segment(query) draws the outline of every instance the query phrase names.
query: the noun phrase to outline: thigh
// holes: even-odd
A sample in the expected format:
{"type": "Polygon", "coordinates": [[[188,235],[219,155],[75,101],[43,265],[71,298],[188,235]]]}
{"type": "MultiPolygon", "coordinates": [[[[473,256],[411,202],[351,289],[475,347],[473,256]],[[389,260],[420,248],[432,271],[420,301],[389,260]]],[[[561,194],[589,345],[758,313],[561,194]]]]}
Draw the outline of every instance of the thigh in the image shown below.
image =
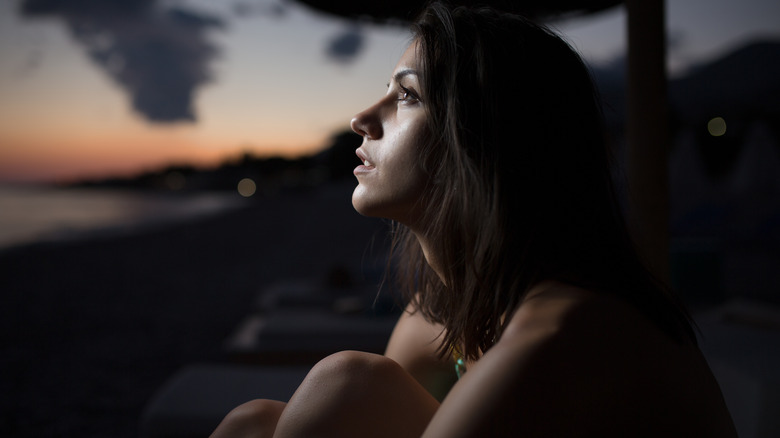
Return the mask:
{"type": "Polygon", "coordinates": [[[329,356],[315,366],[290,400],[279,420],[275,437],[367,437],[387,438],[419,437],[440,405],[416,380],[392,360],[380,355],[351,351],[346,351],[329,356]]]}

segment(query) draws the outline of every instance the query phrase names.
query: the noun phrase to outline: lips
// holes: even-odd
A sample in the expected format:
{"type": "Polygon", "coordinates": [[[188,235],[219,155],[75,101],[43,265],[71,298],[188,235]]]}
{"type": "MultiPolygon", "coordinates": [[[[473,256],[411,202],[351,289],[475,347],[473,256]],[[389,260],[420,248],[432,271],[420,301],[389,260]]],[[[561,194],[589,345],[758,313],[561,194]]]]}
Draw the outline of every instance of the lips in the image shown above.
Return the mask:
{"type": "Polygon", "coordinates": [[[359,166],[355,169],[356,173],[359,169],[362,171],[373,169],[375,166],[369,159],[368,155],[360,148],[356,150],[356,154],[361,161],[362,161],[362,165],[359,166]]]}

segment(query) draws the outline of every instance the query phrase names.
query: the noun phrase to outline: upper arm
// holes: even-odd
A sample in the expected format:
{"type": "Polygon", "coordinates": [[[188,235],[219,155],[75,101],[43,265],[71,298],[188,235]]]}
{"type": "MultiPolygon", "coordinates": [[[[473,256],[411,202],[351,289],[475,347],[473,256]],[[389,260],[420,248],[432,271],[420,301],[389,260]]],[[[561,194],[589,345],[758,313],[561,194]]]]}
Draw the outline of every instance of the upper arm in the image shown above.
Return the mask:
{"type": "MultiPolygon", "coordinates": [[[[424,437],[467,437],[490,436],[534,436],[535,425],[544,421],[536,415],[542,411],[548,392],[559,393],[559,388],[551,387],[545,389],[541,388],[545,379],[530,368],[540,368],[519,355],[520,351],[501,351],[500,347],[494,347],[473,365],[448,395],[426,430],[424,437]],[[537,406],[531,405],[534,399],[537,406]]],[[[553,433],[546,436],[566,436],[553,433]]]]}
{"type": "Polygon", "coordinates": [[[442,400],[457,379],[454,370],[454,363],[447,358],[440,358],[438,354],[438,348],[442,340],[443,327],[426,321],[420,312],[416,312],[414,308],[410,305],[399,319],[388,343],[385,355],[398,363],[437,399],[442,400]]]}
{"type": "Polygon", "coordinates": [[[554,324],[538,324],[535,320],[526,331],[505,336],[478,361],[474,364],[446,397],[423,436],[427,438],[440,437],[521,436],[526,437],[549,436],[580,436],[583,431],[597,429],[598,413],[610,412],[617,415],[619,407],[613,405],[615,392],[623,390],[615,383],[619,381],[609,374],[615,372],[618,354],[590,341],[591,337],[572,327],[562,329],[554,324]]]}

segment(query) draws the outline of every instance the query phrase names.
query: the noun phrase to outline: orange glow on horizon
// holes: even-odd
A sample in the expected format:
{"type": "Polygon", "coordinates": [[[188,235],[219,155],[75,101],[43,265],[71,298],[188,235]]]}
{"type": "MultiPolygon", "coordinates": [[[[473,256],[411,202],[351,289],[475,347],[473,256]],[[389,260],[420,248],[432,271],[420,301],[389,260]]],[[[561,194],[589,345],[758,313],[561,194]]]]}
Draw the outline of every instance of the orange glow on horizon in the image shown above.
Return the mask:
{"type": "Polygon", "coordinates": [[[175,165],[188,165],[207,168],[247,153],[259,157],[281,156],[287,158],[295,158],[316,153],[328,146],[329,139],[338,129],[328,128],[329,122],[310,119],[304,123],[299,120],[269,120],[260,115],[242,119],[241,115],[221,111],[218,116],[204,116],[194,123],[166,124],[152,124],[129,110],[121,100],[108,100],[103,104],[82,108],[78,100],[68,108],[58,105],[32,104],[33,100],[18,96],[14,104],[0,107],[0,182],[65,182],[113,177],[126,177],[175,165]]]}
{"type": "Polygon", "coordinates": [[[317,152],[327,145],[327,139],[318,142],[292,143],[289,138],[284,142],[270,140],[262,144],[247,142],[229,145],[212,138],[203,138],[194,132],[184,132],[174,129],[130,132],[124,135],[113,132],[90,131],[49,134],[40,130],[14,133],[6,130],[0,136],[0,181],[11,182],[65,182],[112,177],[126,177],[175,165],[189,165],[205,168],[214,167],[230,159],[247,153],[261,157],[276,156],[295,158],[317,152]]]}

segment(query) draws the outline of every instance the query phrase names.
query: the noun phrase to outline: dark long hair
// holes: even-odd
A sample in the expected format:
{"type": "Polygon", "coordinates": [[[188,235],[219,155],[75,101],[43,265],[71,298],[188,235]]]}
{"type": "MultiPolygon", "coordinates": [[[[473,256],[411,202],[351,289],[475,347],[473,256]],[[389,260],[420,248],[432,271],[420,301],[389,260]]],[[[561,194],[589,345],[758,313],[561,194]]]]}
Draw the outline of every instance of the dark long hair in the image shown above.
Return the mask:
{"type": "Polygon", "coordinates": [[[413,233],[399,224],[393,235],[400,284],[425,317],[446,327],[442,353],[455,346],[471,359],[493,346],[528,289],[539,281],[553,279],[626,299],[679,342],[696,342],[685,308],[644,268],[629,238],[611,178],[611,160],[604,134],[600,105],[588,71],[577,53],[556,34],[522,17],[487,8],[453,7],[437,2],[427,6],[412,27],[422,68],[422,99],[427,110],[431,137],[422,153],[424,166],[431,178],[424,221],[442,279],[429,267],[413,233]]]}

